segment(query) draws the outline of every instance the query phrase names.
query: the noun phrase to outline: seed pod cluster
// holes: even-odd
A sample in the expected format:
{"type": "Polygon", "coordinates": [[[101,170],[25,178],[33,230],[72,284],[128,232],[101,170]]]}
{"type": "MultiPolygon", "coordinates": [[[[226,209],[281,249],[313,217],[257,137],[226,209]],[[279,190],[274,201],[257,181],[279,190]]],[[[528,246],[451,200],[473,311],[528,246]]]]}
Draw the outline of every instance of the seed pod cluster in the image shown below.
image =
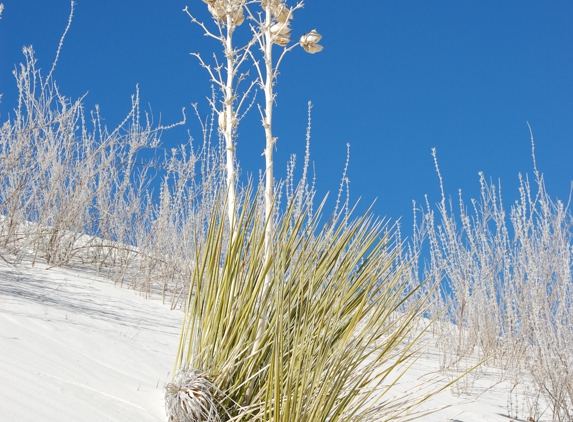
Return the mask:
{"type": "Polygon", "coordinates": [[[270,29],[272,36],[272,42],[280,46],[285,47],[290,41],[290,21],[292,18],[292,10],[287,7],[282,0],[263,0],[261,3],[264,9],[268,8],[271,13],[273,19],[273,23],[270,29]]]}
{"type": "Polygon", "coordinates": [[[209,11],[215,19],[224,22],[222,23],[227,23],[227,17],[230,17],[233,25],[238,26],[244,22],[244,16],[242,0],[203,0],[203,2],[207,4],[209,11]]]}

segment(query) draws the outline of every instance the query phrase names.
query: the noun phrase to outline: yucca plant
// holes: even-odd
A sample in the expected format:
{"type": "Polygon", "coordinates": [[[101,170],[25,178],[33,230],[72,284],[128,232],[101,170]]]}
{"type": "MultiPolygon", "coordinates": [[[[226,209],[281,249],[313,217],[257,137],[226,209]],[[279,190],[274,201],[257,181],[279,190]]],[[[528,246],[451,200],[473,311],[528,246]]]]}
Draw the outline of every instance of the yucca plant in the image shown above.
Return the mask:
{"type": "MultiPolygon", "coordinates": [[[[395,258],[401,250],[393,227],[368,215],[351,220],[350,212],[338,213],[338,206],[326,224],[322,223],[322,209],[302,211],[300,201],[290,201],[281,216],[275,187],[273,149],[277,139],[272,132],[272,114],[276,95],[274,88],[279,66],[285,54],[299,44],[309,53],[321,52],[320,35],[314,30],[302,36],[299,42],[290,46],[290,22],[294,11],[302,7],[302,1],[289,8],[284,0],[205,0],[221,34],[217,37],[190,15],[193,21],[225,45],[228,75],[232,75],[248,54],[252,58],[265,99],[264,107],[260,108],[266,139],[264,180],[257,195],[245,195],[241,204],[235,205],[232,191],[223,192],[207,227],[196,225],[196,255],[172,382],[166,388],[167,409],[171,421],[253,420],[278,421],[392,420],[405,415],[424,399],[403,401],[383,399],[400,376],[400,368],[412,359],[426,300],[404,281],[403,268],[395,258]],[[232,31],[243,22],[243,7],[252,25],[253,38],[246,48],[236,51],[230,47],[232,31]],[[284,48],[277,61],[273,60],[272,51],[274,43],[284,48]],[[256,40],[264,60],[258,60],[250,48],[256,40]],[[262,12],[253,12],[252,5],[259,5],[262,12]],[[225,219],[225,208],[234,210],[225,219]]],[[[234,126],[232,105],[235,94],[227,90],[219,125],[227,138],[228,164],[234,145],[229,144],[234,126]]],[[[211,77],[221,88],[234,86],[212,73],[211,77]]],[[[227,183],[227,189],[235,189],[234,183],[227,183]]],[[[312,207],[312,201],[306,201],[305,206],[312,207]]],[[[203,66],[212,71],[199,57],[203,66]]]]}
{"type": "MultiPolygon", "coordinates": [[[[275,90],[280,65],[286,53],[299,44],[307,51],[313,53],[321,51],[322,47],[317,44],[322,37],[313,29],[312,34],[304,34],[299,43],[289,46],[290,40],[290,22],[293,17],[293,13],[304,6],[304,2],[300,1],[293,7],[288,7],[285,0],[260,0],[254,2],[259,4],[263,13],[255,14],[248,10],[250,17],[255,23],[254,36],[258,43],[262,56],[264,66],[251,54],[253,58],[253,64],[257,71],[260,88],[264,91],[264,113],[261,107],[262,124],[265,134],[265,147],[264,151],[265,161],[265,187],[264,191],[266,235],[265,240],[265,266],[269,266],[272,259],[273,248],[272,241],[275,230],[274,219],[275,197],[276,193],[274,171],[274,148],[278,139],[273,132],[273,112],[277,94],[275,90]],[[274,45],[282,47],[282,51],[276,61],[273,58],[273,49],[274,45]]],[[[268,322],[267,315],[263,314],[259,322],[258,337],[253,347],[253,353],[258,351],[265,326],[268,322]]],[[[269,289],[273,275],[271,271],[266,274],[265,290],[269,289]]],[[[252,394],[251,390],[248,395],[252,394]]]]}
{"type": "MultiPolygon", "coordinates": [[[[292,222],[292,209],[288,209],[278,220],[274,234],[272,260],[265,266],[265,213],[261,202],[246,194],[237,222],[235,239],[225,236],[224,200],[212,216],[206,237],[199,249],[182,328],[174,375],[189,372],[199,375],[216,389],[209,390],[221,420],[307,421],[368,420],[393,420],[407,413],[423,400],[396,401],[380,399],[386,396],[404,369],[403,365],[414,358],[418,324],[423,316],[424,297],[404,311],[401,306],[414,291],[406,292],[401,269],[393,263],[399,249],[390,226],[368,214],[352,220],[335,216],[326,224],[321,223],[321,207],[311,218],[307,212],[292,222]],[[267,319],[260,346],[254,349],[260,319],[264,314],[267,319]],[[271,288],[266,288],[264,279],[269,272],[272,276],[271,288]]],[[[181,409],[184,405],[171,402],[177,398],[170,395],[167,407],[181,409]]],[[[171,421],[181,421],[186,419],[170,414],[171,421]]],[[[207,411],[202,420],[213,420],[207,411]]]]}

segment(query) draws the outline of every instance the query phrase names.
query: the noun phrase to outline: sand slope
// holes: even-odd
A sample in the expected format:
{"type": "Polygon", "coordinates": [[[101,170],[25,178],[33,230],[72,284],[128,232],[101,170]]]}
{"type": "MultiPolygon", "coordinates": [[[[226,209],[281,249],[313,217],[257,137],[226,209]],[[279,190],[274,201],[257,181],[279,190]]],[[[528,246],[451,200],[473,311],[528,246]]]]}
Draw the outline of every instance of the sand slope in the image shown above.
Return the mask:
{"type": "MultiPolygon", "coordinates": [[[[115,286],[110,281],[92,274],[88,270],[51,268],[41,264],[12,266],[0,262],[0,421],[8,422],[44,421],[48,422],[165,421],[163,389],[173,365],[182,314],[179,310],[173,311],[156,300],[143,298],[136,292],[115,286]]],[[[420,419],[424,421],[454,421],[459,422],[508,421],[508,392],[511,386],[506,382],[499,382],[499,372],[485,367],[478,376],[455,391],[465,393],[455,396],[450,388],[428,402],[425,408],[451,406],[446,409],[420,419]]],[[[437,354],[429,348],[398,385],[398,390],[408,389],[438,369],[437,354]]],[[[522,393],[516,395],[515,403],[521,410],[523,420],[527,419],[526,398],[522,393]]]]}

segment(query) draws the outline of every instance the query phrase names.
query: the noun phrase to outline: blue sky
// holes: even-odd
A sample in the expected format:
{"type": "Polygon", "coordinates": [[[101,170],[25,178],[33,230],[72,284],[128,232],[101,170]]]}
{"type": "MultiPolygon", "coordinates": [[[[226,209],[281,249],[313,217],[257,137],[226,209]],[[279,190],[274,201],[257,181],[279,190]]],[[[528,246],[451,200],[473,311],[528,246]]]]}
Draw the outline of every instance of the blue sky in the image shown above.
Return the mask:
{"type": "MultiPolygon", "coordinates": [[[[350,180],[352,200],[360,198],[365,206],[377,198],[374,212],[396,219],[402,215],[406,233],[411,222],[412,200],[423,201],[426,193],[433,204],[439,201],[439,187],[430,150],[436,146],[447,193],[455,198],[460,187],[467,199],[479,195],[478,172],[502,183],[506,205],[517,198],[517,173],[532,173],[528,121],[535,135],[538,167],[545,175],[550,194],[567,200],[573,178],[573,3],[569,0],[536,1],[530,0],[393,0],[307,0],[306,6],[295,14],[292,32],[297,35],[315,28],[323,35],[324,52],[310,56],[299,48],[288,55],[280,70],[275,125],[277,137],[276,167],[280,177],[291,152],[302,158],[305,142],[307,102],[313,101],[312,149],[320,195],[337,190],[345,159],[347,142],[351,144],[350,180]]],[[[204,112],[208,112],[209,77],[188,52],[199,51],[207,58],[221,47],[205,38],[181,10],[187,5],[200,19],[210,20],[201,0],[77,0],[75,17],[65,43],[55,76],[63,94],[76,98],[86,93],[87,109],[98,103],[108,125],[115,126],[129,110],[130,98],[139,83],[143,105],[150,105],[155,119],[167,124],[180,120],[180,109],[196,102],[204,112]]],[[[22,45],[33,45],[41,68],[47,73],[69,15],[69,0],[2,0],[6,7],[0,25],[0,92],[5,93],[0,108],[0,120],[4,121],[15,104],[15,85],[11,72],[22,59],[22,45]]],[[[254,112],[242,124],[237,147],[244,177],[263,167],[263,131],[254,112]]],[[[189,111],[189,125],[164,135],[164,145],[171,147],[187,139],[186,130],[200,140],[199,130],[189,111]]]]}

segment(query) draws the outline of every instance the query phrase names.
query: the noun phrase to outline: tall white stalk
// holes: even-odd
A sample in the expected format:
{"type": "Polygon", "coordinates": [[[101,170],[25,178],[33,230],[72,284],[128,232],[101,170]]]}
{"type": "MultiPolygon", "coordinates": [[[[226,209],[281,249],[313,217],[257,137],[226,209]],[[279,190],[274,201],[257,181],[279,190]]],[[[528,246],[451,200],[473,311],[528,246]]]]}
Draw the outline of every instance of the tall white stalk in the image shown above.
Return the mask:
{"type": "Polygon", "coordinates": [[[223,106],[225,123],[222,129],[225,140],[226,150],[227,186],[227,200],[229,227],[233,238],[235,237],[236,209],[236,193],[235,189],[236,183],[235,154],[234,149],[233,132],[236,122],[234,116],[234,99],[233,86],[236,72],[233,47],[233,34],[235,27],[231,13],[226,15],[227,24],[226,26],[225,49],[225,54],[227,61],[227,76],[224,88],[224,99],[223,106]]]}
{"type": "MultiPolygon", "coordinates": [[[[265,72],[263,81],[265,97],[265,105],[262,123],[265,131],[265,136],[266,144],[264,152],[265,158],[265,188],[264,192],[265,214],[264,259],[264,265],[267,269],[271,261],[272,248],[273,222],[272,216],[274,201],[274,165],[273,150],[276,140],[273,136],[272,129],[272,119],[274,96],[273,89],[274,71],[272,57],[272,50],[273,46],[271,29],[272,23],[272,16],[269,4],[264,6],[265,16],[262,34],[264,40],[261,46],[264,53],[265,72]]],[[[253,347],[253,352],[259,350],[262,339],[267,322],[267,312],[263,309],[257,330],[256,337],[253,347]]],[[[265,275],[265,279],[263,293],[263,298],[267,295],[271,285],[272,279],[272,272],[270,269],[265,275]]],[[[249,391],[247,395],[248,398],[253,391],[249,391]]]]}
{"type": "MultiPolygon", "coordinates": [[[[262,115],[262,122],[265,133],[265,188],[264,192],[265,212],[264,259],[264,267],[268,268],[270,263],[272,250],[273,220],[272,216],[274,201],[274,167],[273,150],[276,140],[273,136],[272,129],[272,117],[274,97],[273,89],[274,75],[274,70],[272,53],[273,43],[271,28],[273,23],[273,17],[271,11],[271,2],[262,0],[261,5],[264,11],[264,20],[261,24],[261,33],[259,37],[259,43],[264,56],[264,75],[257,61],[255,61],[265,96],[265,106],[262,115]]],[[[267,310],[262,309],[253,346],[253,354],[260,350],[262,340],[267,323],[268,317],[267,310]]],[[[267,297],[272,281],[272,272],[269,268],[265,276],[262,298],[267,297]]],[[[245,395],[249,401],[253,393],[254,379],[245,395]]]]}
{"type": "MultiPolygon", "coordinates": [[[[273,221],[274,199],[274,148],[277,138],[273,136],[272,126],[273,108],[275,98],[274,85],[279,66],[285,54],[299,44],[308,52],[307,45],[312,44],[316,50],[311,53],[319,52],[323,48],[316,43],[320,40],[320,35],[313,30],[314,38],[308,40],[309,33],[302,36],[299,43],[286,47],[290,40],[290,23],[294,10],[303,7],[303,2],[299,2],[295,7],[289,9],[283,0],[259,0],[264,13],[264,19],[258,20],[260,30],[256,36],[263,54],[264,70],[257,60],[253,60],[259,75],[260,83],[264,91],[265,97],[264,110],[261,110],[263,127],[265,132],[265,188],[264,192],[265,212],[264,265],[268,270],[265,275],[262,298],[265,299],[271,288],[273,273],[270,267],[272,257],[274,226],[273,221]],[[273,43],[282,46],[283,50],[275,64],[273,60],[273,43]]],[[[267,311],[262,309],[253,348],[253,354],[260,349],[268,318],[267,311]]],[[[254,383],[252,383],[247,394],[247,398],[251,398],[254,383]]]]}
{"type": "MultiPolygon", "coordinates": [[[[265,139],[266,143],[265,150],[265,193],[264,191],[266,225],[264,242],[265,258],[265,267],[269,264],[272,251],[273,220],[272,216],[274,201],[274,164],[273,151],[276,140],[273,136],[272,129],[272,119],[274,96],[273,89],[274,73],[272,55],[272,50],[273,46],[271,28],[272,22],[271,7],[267,6],[265,12],[265,24],[264,28],[265,48],[264,54],[265,70],[265,79],[264,83],[265,103],[264,119],[263,124],[265,132],[265,139]]],[[[265,286],[270,285],[272,275],[270,271],[265,275],[265,286]]]]}
{"type": "Polygon", "coordinates": [[[215,56],[215,66],[212,67],[204,62],[201,56],[197,53],[191,53],[199,59],[201,65],[209,72],[211,79],[220,89],[223,95],[222,106],[220,112],[217,104],[211,101],[211,107],[218,112],[218,125],[225,142],[226,158],[227,212],[230,230],[234,239],[236,232],[236,186],[237,176],[235,150],[235,144],[234,140],[239,119],[238,114],[244,101],[252,89],[254,81],[242,94],[238,94],[238,86],[245,76],[238,74],[240,66],[250,54],[249,50],[254,42],[254,38],[241,48],[235,48],[233,41],[234,30],[244,22],[244,0],[203,0],[207,5],[213,17],[218,29],[218,34],[212,33],[204,24],[193,17],[186,7],[184,10],[193,22],[201,26],[206,35],[219,41],[224,48],[225,62],[220,63],[215,56]]]}

